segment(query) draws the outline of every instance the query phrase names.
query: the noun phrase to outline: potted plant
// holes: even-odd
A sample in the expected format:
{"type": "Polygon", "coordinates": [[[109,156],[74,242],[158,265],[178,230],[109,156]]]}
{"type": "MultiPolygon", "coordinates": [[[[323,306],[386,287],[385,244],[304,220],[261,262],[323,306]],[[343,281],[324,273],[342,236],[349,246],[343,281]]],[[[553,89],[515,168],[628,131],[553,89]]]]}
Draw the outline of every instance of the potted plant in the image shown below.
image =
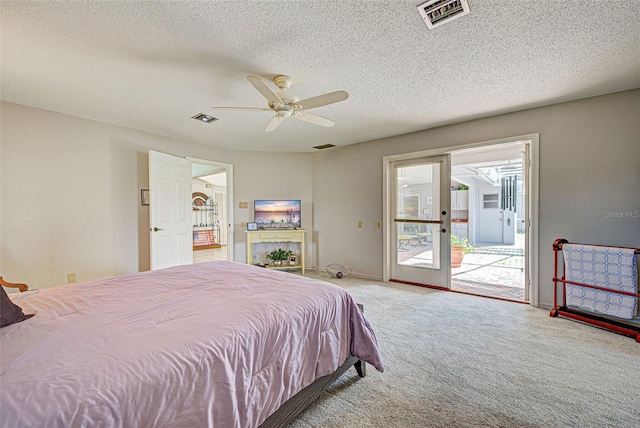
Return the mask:
{"type": "Polygon", "coordinates": [[[271,260],[274,266],[281,266],[284,260],[288,260],[292,253],[292,250],[284,250],[281,248],[277,248],[266,255],[267,259],[271,260]]]}
{"type": "Polygon", "coordinates": [[[468,242],[467,238],[461,238],[456,235],[451,234],[451,267],[456,268],[461,266],[464,255],[465,254],[474,250],[474,247],[468,242]]]}

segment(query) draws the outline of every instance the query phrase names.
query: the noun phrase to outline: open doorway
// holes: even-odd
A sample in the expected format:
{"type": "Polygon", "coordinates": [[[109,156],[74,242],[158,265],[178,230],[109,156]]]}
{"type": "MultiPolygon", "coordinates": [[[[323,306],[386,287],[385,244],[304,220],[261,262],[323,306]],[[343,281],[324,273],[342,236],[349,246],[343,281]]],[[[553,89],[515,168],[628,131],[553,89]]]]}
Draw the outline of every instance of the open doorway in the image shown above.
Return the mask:
{"type": "Polygon", "coordinates": [[[230,210],[229,193],[230,166],[216,162],[197,160],[193,159],[192,164],[192,207],[193,229],[193,263],[199,263],[220,260],[231,260],[230,255],[231,251],[229,245],[230,240],[229,215],[230,210]]]}
{"type": "Polygon", "coordinates": [[[451,290],[522,302],[529,302],[525,269],[527,265],[525,204],[528,194],[525,170],[526,140],[455,151],[451,152],[451,189],[452,193],[451,218],[452,243],[459,242],[467,245],[461,262],[451,264],[451,290]]]}

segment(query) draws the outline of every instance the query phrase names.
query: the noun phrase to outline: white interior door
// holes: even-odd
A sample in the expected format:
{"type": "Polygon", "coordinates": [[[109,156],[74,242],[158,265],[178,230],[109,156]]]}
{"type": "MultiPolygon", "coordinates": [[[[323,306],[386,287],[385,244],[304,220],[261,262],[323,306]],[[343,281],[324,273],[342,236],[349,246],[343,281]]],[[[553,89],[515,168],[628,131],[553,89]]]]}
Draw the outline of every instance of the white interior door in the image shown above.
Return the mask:
{"type": "Polygon", "coordinates": [[[392,222],[390,233],[390,247],[387,253],[391,256],[390,271],[391,280],[446,288],[450,287],[450,209],[451,203],[449,155],[438,156],[392,162],[388,173],[390,178],[390,205],[392,222]]]}
{"type": "Polygon", "coordinates": [[[152,270],[178,265],[191,264],[193,260],[192,248],[193,242],[193,237],[191,205],[191,183],[192,179],[191,164],[189,160],[149,150],[150,215],[151,265],[152,270]]]}
{"type": "Polygon", "coordinates": [[[500,206],[501,200],[500,188],[481,189],[479,196],[477,239],[478,243],[489,243],[502,244],[503,230],[503,224],[502,219],[503,213],[500,206]]]}

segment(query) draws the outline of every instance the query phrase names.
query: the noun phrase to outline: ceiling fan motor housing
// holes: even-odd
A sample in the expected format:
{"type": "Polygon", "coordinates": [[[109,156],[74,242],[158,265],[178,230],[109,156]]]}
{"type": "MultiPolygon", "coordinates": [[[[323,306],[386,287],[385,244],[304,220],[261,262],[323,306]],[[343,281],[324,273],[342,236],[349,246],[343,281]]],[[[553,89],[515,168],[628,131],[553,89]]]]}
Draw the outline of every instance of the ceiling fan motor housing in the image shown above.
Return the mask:
{"type": "Polygon", "coordinates": [[[285,104],[290,105],[299,101],[299,98],[292,94],[291,93],[282,91],[283,92],[277,92],[276,94],[285,104]]]}

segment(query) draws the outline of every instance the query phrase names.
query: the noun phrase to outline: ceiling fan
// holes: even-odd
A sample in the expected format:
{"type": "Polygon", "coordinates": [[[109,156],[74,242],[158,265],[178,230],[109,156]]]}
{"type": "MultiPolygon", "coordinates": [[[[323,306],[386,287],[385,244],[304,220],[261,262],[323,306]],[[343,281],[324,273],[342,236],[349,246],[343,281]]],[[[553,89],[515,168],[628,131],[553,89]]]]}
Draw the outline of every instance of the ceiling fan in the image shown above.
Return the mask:
{"type": "Polygon", "coordinates": [[[301,100],[294,95],[286,91],[291,87],[293,80],[290,76],[278,75],[273,78],[273,81],[280,91],[275,93],[261,78],[254,76],[248,76],[247,78],[252,85],[265,97],[268,102],[268,108],[250,107],[212,107],[213,109],[236,110],[271,111],[276,115],[270,120],[265,129],[266,133],[276,129],[285,118],[289,117],[293,117],[299,120],[321,126],[328,127],[334,126],[335,122],[323,117],[307,112],[306,110],[339,102],[348,99],[348,93],[344,91],[337,91],[301,100]]]}

